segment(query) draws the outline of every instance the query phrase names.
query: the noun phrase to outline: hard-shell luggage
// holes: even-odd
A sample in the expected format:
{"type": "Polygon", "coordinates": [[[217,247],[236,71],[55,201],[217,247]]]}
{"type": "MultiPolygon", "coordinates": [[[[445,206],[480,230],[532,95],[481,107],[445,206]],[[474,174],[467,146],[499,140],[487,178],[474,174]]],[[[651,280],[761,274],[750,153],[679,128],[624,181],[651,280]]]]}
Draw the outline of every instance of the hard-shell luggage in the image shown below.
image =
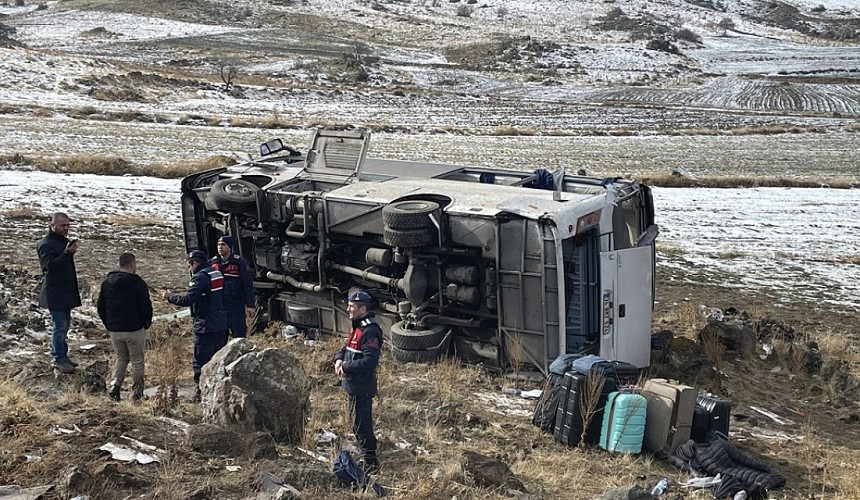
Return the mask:
{"type": "Polygon", "coordinates": [[[690,439],[693,415],[696,403],[697,392],[695,388],[680,384],[675,384],[663,379],[651,379],[645,382],[642,392],[647,401],[647,409],[644,447],[650,451],[671,453],[679,446],[690,439]]]}
{"type": "Polygon", "coordinates": [[[554,439],[568,446],[577,446],[581,440],[583,428],[583,413],[589,413],[583,409],[583,400],[596,402],[590,412],[591,416],[586,434],[586,444],[596,445],[599,439],[603,416],[603,412],[608,394],[616,390],[616,384],[612,378],[604,378],[601,392],[593,398],[583,395],[589,392],[589,376],[572,371],[566,373],[562,381],[562,389],[559,400],[554,426],[554,439]]]}
{"type": "Polygon", "coordinates": [[[533,424],[537,426],[544,432],[553,432],[557,409],[562,390],[562,386],[563,376],[550,372],[544,385],[544,389],[536,404],[532,420],[533,424]]]}
{"type": "Polygon", "coordinates": [[[632,385],[638,384],[639,372],[639,368],[634,365],[633,364],[621,361],[612,361],[614,375],[619,386],[632,385]]]}
{"type": "Polygon", "coordinates": [[[695,441],[699,443],[705,443],[708,430],[714,430],[728,436],[732,403],[730,400],[711,395],[698,395],[696,401],[696,406],[693,419],[691,437],[695,441]]]}
{"type": "Polygon", "coordinates": [[[614,378],[614,368],[612,363],[601,356],[593,355],[587,355],[571,361],[571,371],[586,375],[593,373],[603,375],[609,378],[614,378]]]}
{"type": "Polygon", "coordinates": [[[602,449],[623,453],[641,453],[645,430],[647,402],[645,398],[639,394],[628,392],[620,392],[616,391],[609,394],[604,412],[599,445],[602,449]]]}

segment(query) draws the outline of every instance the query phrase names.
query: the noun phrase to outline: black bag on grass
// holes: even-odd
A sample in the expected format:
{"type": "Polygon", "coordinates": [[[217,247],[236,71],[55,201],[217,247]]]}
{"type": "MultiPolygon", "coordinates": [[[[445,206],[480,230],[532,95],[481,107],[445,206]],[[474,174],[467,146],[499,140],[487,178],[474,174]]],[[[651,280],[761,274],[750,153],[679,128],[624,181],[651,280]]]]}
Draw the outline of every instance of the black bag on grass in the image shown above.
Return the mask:
{"type": "Polygon", "coordinates": [[[369,486],[375,491],[378,496],[382,497],[386,495],[384,488],[380,485],[372,481],[372,480],[361,467],[357,464],[346,450],[340,449],[338,455],[332,465],[332,472],[343,482],[349,485],[354,489],[365,489],[369,486]]]}

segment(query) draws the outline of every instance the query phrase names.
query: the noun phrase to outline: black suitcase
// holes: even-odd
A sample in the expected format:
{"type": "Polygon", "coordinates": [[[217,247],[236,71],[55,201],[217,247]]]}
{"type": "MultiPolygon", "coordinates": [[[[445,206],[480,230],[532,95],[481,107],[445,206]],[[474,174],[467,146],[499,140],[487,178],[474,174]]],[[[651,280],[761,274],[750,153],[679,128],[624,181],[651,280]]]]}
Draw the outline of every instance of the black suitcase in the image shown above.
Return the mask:
{"type": "Polygon", "coordinates": [[[544,432],[553,432],[558,405],[562,390],[562,386],[563,376],[550,372],[545,382],[543,391],[536,404],[532,420],[533,424],[537,426],[544,432]]]}
{"type": "MultiPolygon", "coordinates": [[[[582,395],[588,390],[588,376],[575,372],[567,372],[561,383],[561,391],[554,426],[554,439],[568,446],[577,446],[581,440],[583,427],[582,395]]],[[[613,378],[605,378],[601,392],[597,399],[597,402],[586,433],[586,443],[590,445],[596,445],[599,441],[604,411],[609,393],[617,390],[617,386],[613,378]]]]}
{"type": "Polygon", "coordinates": [[[731,401],[726,399],[711,395],[698,395],[693,417],[693,422],[691,432],[691,437],[695,442],[702,443],[706,443],[706,436],[709,430],[714,430],[722,433],[727,436],[729,435],[729,429],[731,410],[731,401]]]}
{"type": "Polygon", "coordinates": [[[639,369],[633,364],[621,361],[612,361],[614,376],[619,387],[627,385],[637,385],[639,380],[639,369]]]}

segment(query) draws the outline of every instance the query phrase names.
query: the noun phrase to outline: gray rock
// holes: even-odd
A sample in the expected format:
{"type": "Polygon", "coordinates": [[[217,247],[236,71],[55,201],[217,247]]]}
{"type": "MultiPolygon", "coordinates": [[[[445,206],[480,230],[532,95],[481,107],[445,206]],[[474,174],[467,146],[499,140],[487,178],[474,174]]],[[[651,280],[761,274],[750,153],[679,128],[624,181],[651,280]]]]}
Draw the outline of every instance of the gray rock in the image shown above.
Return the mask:
{"type": "Polygon", "coordinates": [[[262,472],[260,483],[259,492],[254,500],[278,500],[300,498],[301,494],[297,489],[288,484],[280,478],[268,472],[262,472]]]}
{"type": "Polygon", "coordinates": [[[309,389],[306,374],[300,362],[287,352],[279,348],[260,349],[248,339],[234,339],[223,348],[203,367],[201,379],[202,407],[205,422],[239,433],[256,432],[266,432],[277,441],[297,442],[301,437],[306,415],[309,410],[309,389]]]}
{"type": "Polygon", "coordinates": [[[504,462],[470,451],[463,452],[461,463],[465,472],[472,478],[476,485],[484,487],[495,488],[504,486],[506,489],[524,492],[526,489],[520,480],[515,476],[504,462]]]}
{"type": "Polygon", "coordinates": [[[655,497],[649,492],[645,490],[640,486],[636,485],[630,485],[610,490],[595,498],[595,500],[653,500],[655,497]]]}

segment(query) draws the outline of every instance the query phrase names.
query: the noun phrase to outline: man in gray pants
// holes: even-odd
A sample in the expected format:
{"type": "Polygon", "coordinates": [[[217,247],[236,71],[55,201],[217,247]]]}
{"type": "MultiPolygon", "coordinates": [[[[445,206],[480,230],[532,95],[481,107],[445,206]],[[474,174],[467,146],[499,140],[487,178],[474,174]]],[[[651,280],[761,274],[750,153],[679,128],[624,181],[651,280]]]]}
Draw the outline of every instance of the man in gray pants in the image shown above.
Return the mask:
{"type": "Polygon", "coordinates": [[[102,284],[97,303],[97,310],[103,323],[110,334],[112,344],[117,357],[109,394],[112,399],[119,401],[121,388],[125,378],[127,366],[130,360],[132,367],[132,400],[137,401],[143,398],[144,384],[144,355],[146,339],[146,331],[151,325],[153,312],[147,284],[136,273],[137,269],[135,256],[130,253],[122,253],[119,258],[119,271],[111,271],[102,284]]]}

